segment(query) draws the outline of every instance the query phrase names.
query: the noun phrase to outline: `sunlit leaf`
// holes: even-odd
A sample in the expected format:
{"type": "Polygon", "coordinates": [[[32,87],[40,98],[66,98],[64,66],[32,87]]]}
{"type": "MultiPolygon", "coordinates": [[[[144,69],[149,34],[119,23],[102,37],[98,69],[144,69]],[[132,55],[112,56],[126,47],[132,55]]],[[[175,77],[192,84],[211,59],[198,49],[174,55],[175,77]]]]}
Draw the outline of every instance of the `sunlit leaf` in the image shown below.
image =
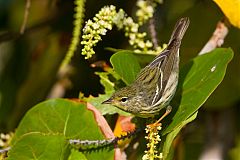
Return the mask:
{"type": "Polygon", "coordinates": [[[57,135],[50,134],[46,134],[39,132],[30,132],[30,133],[22,135],[20,140],[16,142],[16,144],[12,146],[12,148],[10,151],[7,159],[9,160],[24,159],[37,159],[41,160],[52,159],[65,159],[69,153],[70,151],[69,147],[67,147],[68,145],[64,135],[56,134],[57,135]]]}
{"type": "Polygon", "coordinates": [[[114,92],[114,88],[115,84],[114,83],[110,81],[109,76],[108,78],[109,73],[105,72],[96,72],[94,73],[100,77],[100,83],[104,86],[104,90],[106,94],[110,94],[114,92]]]}
{"type": "MultiPolygon", "coordinates": [[[[68,142],[69,139],[94,140],[98,140],[105,139],[105,137],[101,131],[96,121],[92,111],[86,108],[86,104],[74,101],[67,100],[61,99],[54,99],[52,100],[46,101],[37,105],[30,110],[26,114],[17,128],[16,133],[12,141],[12,148],[8,154],[9,158],[7,159],[19,159],[20,153],[23,159],[30,159],[34,157],[33,159],[65,159],[69,156],[70,152],[70,146],[68,142]]],[[[101,152],[87,152],[83,154],[90,159],[96,159],[113,158],[114,154],[114,149],[101,149],[101,152]]]]}
{"type": "Polygon", "coordinates": [[[72,149],[71,152],[70,157],[69,155],[68,160],[87,160],[87,159],[84,155],[84,154],[74,149],[72,149]]]}

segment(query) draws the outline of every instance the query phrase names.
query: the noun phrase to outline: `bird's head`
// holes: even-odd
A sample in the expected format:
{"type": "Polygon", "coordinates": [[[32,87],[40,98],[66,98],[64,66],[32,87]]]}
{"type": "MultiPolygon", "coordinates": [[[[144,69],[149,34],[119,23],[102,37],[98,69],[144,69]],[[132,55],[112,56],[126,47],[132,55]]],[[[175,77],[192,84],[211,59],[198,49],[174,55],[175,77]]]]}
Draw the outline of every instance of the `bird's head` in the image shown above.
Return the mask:
{"type": "Polygon", "coordinates": [[[131,112],[131,108],[135,106],[136,104],[137,99],[136,98],[137,94],[136,96],[136,90],[129,86],[125,87],[117,91],[107,100],[101,103],[104,104],[110,104],[115,106],[125,111],[130,112],[131,112]]]}

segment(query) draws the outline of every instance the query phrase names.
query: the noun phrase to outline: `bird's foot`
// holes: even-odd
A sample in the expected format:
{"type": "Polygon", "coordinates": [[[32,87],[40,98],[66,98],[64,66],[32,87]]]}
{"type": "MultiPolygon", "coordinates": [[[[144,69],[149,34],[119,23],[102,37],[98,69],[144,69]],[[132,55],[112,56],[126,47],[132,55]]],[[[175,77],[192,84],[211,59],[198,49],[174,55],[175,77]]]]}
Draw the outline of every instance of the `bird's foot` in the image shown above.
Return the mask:
{"type": "Polygon", "coordinates": [[[151,124],[148,124],[147,127],[151,128],[155,128],[160,126],[163,124],[159,123],[171,112],[172,108],[173,107],[169,106],[166,108],[166,111],[163,116],[162,116],[155,122],[151,124]]]}

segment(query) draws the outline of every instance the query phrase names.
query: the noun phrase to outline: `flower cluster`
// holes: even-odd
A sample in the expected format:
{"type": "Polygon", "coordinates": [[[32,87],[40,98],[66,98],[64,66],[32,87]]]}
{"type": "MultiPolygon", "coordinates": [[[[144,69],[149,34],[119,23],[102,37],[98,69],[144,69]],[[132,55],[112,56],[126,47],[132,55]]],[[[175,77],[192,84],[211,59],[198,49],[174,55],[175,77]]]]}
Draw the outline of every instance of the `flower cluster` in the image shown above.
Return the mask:
{"type": "Polygon", "coordinates": [[[137,3],[137,5],[139,8],[136,13],[137,18],[138,16],[138,21],[140,25],[144,24],[146,21],[153,17],[154,9],[156,5],[156,3],[151,2],[153,1],[142,0],[138,0],[137,3]]]}
{"type": "Polygon", "coordinates": [[[137,12],[139,22],[135,23],[131,17],[127,16],[127,14],[121,9],[117,12],[115,6],[107,6],[101,9],[97,15],[92,20],[88,20],[83,30],[82,42],[81,43],[83,46],[82,53],[86,59],[91,58],[93,54],[95,54],[93,48],[98,42],[102,40],[101,37],[102,35],[106,35],[107,30],[111,30],[113,25],[116,25],[118,29],[123,29],[125,33],[125,36],[129,38],[129,43],[134,49],[136,53],[159,54],[165,47],[158,47],[153,50],[153,44],[150,40],[146,40],[147,32],[139,32],[140,25],[153,16],[154,8],[156,6],[157,0],[149,2],[143,0],[139,0],[137,5],[138,5],[140,9],[137,12]]]}
{"type": "Polygon", "coordinates": [[[147,160],[162,159],[163,157],[162,153],[161,152],[158,156],[158,152],[156,148],[157,145],[161,140],[159,135],[158,132],[159,131],[162,129],[161,126],[149,125],[145,128],[146,132],[148,135],[144,138],[148,140],[147,147],[148,150],[146,151],[145,152],[144,156],[142,158],[143,160],[147,160]]]}
{"type": "Polygon", "coordinates": [[[138,18],[138,22],[141,26],[143,24],[151,18],[152,18],[155,10],[155,8],[157,5],[157,3],[161,4],[162,2],[162,0],[138,0],[136,4],[139,9],[137,10],[136,15],[138,18]]]}
{"type": "Polygon", "coordinates": [[[123,29],[125,33],[125,36],[129,38],[129,43],[132,47],[133,46],[135,52],[137,53],[141,53],[143,52],[149,54],[159,54],[165,47],[166,46],[161,47],[157,47],[157,48],[153,50],[153,43],[149,40],[145,40],[146,36],[147,36],[146,32],[139,32],[139,27],[141,26],[137,23],[135,23],[131,17],[127,17],[126,13],[121,9],[120,9],[116,16],[113,20],[113,22],[117,27],[119,29],[123,29]]]}
{"type": "Polygon", "coordinates": [[[115,17],[117,13],[116,14],[116,10],[115,6],[111,5],[112,6],[107,6],[102,8],[99,12],[93,19],[93,22],[92,20],[88,20],[86,23],[85,27],[83,29],[83,34],[81,44],[85,45],[84,46],[84,48],[82,50],[82,55],[86,55],[85,59],[91,58],[91,56],[95,53],[93,49],[93,48],[98,42],[102,40],[101,37],[101,35],[106,35],[107,29],[110,30],[112,29],[113,21],[113,17],[115,17]]]}
{"type": "Polygon", "coordinates": [[[129,41],[130,45],[131,45],[136,49],[140,49],[138,50],[145,51],[145,53],[148,49],[153,47],[153,43],[148,40],[146,41],[144,40],[147,34],[145,32],[141,33],[139,31],[139,25],[136,23],[134,23],[132,18],[130,17],[128,17],[123,20],[123,24],[125,33],[125,36],[129,37],[129,41]]]}
{"type": "Polygon", "coordinates": [[[13,133],[6,134],[0,133],[0,148],[8,147],[13,136],[13,133]]]}

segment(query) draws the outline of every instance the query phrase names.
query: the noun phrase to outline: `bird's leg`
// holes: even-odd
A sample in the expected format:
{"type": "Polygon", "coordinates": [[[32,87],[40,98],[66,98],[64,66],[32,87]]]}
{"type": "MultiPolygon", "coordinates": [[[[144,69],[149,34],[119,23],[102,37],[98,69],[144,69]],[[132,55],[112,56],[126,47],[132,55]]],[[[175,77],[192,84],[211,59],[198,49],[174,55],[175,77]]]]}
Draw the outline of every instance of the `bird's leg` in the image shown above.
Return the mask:
{"type": "Polygon", "coordinates": [[[166,108],[166,111],[163,116],[160,117],[157,121],[152,124],[147,125],[150,127],[157,127],[161,125],[161,123],[160,122],[171,112],[172,108],[170,105],[166,108]]]}
{"type": "Polygon", "coordinates": [[[163,119],[171,112],[172,108],[173,107],[169,106],[166,108],[166,110],[163,116],[158,119],[155,123],[158,124],[161,120],[162,122],[162,118],[163,119]]]}

